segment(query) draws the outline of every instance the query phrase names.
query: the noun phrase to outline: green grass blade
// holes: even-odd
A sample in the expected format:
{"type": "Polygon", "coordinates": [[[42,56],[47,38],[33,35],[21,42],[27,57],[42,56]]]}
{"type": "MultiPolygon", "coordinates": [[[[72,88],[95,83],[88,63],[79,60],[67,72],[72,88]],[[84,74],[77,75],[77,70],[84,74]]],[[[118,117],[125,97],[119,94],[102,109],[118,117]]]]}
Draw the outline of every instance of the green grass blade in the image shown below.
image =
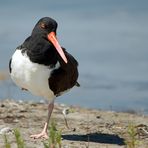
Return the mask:
{"type": "Polygon", "coordinates": [[[6,134],[4,135],[5,147],[6,148],[11,148],[11,146],[9,142],[8,141],[6,134]]]}
{"type": "Polygon", "coordinates": [[[18,129],[14,129],[15,138],[16,138],[17,147],[20,148],[25,148],[24,141],[22,138],[20,133],[18,129]]]}

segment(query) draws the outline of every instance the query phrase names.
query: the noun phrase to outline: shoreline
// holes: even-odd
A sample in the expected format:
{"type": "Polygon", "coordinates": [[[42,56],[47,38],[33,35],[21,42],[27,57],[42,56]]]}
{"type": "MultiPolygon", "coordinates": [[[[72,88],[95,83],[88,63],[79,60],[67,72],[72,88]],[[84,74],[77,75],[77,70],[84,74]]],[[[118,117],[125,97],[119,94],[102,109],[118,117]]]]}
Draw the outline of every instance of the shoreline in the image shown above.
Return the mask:
{"type": "MultiPolygon", "coordinates": [[[[131,123],[137,129],[137,133],[136,137],[138,141],[140,148],[147,148],[148,142],[148,116],[135,114],[111,111],[106,111],[94,109],[88,109],[80,107],[74,106],[70,106],[56,103],[53,113],[51,118],[56,122],[58,130],[62,130],[62,147],[75,148],[86,148],[87,146],[91,148],[95,148],[99,147],[104,148],[108,147],[109,148],[125,148],[125,141],[127,141],[131,138],[128,134],[128,128],[131,123]],[[69,113],[67,116],[67,121],[70,128],[68,129],[66,126],[63,114],[62,113],[64,109],[68,109],[69,113]]],[[[40,148],[44,147],[43,144],[43,140],[40,139],[38,140],[31,139],[29,136],[30,134],[38,132],[42,129],[43,125],[46,120],[47,116],[47,104],[43,103],[35,103],[19,101],[9,100],[0,100],[0,133],[5,128],[11,129],[7,131],[0,135],[0,147],[4,147],[4,143],[3,134],[5,133],[8,135],[10,143],[14,146],[12,147],[15,148],[16,146],[12,130],[16,128],[20,129],[20,132],[24,140],[26,147],[31,148],[40,148]]]]}

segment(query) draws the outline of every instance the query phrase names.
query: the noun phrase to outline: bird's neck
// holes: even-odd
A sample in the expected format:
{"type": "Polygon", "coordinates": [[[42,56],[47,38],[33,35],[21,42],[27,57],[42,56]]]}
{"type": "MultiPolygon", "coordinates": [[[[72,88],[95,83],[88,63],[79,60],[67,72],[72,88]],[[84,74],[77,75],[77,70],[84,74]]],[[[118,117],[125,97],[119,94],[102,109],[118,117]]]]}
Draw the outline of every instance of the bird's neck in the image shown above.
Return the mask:
{"type": "Polygon", "coordinates": [[[27,50],[25,51],[28,56],[32,62],[40,64],[49,65],[55,65],[57,63],[58,59],[56,51],[54,48],[54,46],[49,42],[43,38],[36,36],[31,36],[27,38],[24,42],[22,46],[27,50]]]}

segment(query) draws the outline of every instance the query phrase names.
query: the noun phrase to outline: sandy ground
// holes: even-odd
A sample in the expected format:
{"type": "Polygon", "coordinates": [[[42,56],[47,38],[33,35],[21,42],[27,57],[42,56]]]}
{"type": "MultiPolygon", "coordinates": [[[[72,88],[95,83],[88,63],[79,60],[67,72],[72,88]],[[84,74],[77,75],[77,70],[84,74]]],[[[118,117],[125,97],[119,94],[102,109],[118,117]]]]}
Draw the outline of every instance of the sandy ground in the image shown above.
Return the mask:
{"type": "MultiPolygon", "coordinates": [[[[58,130],[62,130],[62,147],[65,148],[126,148],[124,141],[129,139],[129,135],[127,131],[127,127],[132,123],[136,128],[138,132],[137,136],[138,142],[137,148],[148,148],[148,116],[126,113],[118,113],[111,111],[106,111],[86,109],[82,108],[56,104],[52,115],[52,119],[56,121],[58,130]],[[67,116],[68,125],[71,128],[67,129],[65,122],[62,112],[64,108],[69,108],[70,112],[67,116]]],[[[46,119],[47,111],[47,104],[43,103],[16,102],[11,100],[5,100],[0,102],[0,148],[4,148],[4,141],[3,134],[6,133],[12,146],[12,148],[16,148],[15,139],[12,130],[19,127],[22,136],[25,142],[27,148],[43,148],[43,139],[36,140],[29,137],[29,135],[33,133],[40,132],[46,119]]]]}

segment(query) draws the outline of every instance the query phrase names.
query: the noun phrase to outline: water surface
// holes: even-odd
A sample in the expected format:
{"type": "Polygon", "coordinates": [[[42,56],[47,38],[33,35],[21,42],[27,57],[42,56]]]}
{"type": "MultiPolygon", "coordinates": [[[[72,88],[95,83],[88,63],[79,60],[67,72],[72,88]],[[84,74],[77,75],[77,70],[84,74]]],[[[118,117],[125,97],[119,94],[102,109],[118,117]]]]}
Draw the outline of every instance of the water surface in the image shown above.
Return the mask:
{"type": "MultiPolygon", "coordinates": [[[[4,70],[8,68],[8,62],[16,47],[23,42],[26,37],[29,36],[35,23],[43,16],[50,16],[54,18],[58,21],[58,38],[62,46],[63,46],[79,60],[79,74],[80,72],[79,81],[82,87],[78,88],[75,88],[70,92],[60,97],[57,101],[68,104],[78,105],[91,108],[122,110],[127,110],[131,109],[148,113],[148,46],[148,0],[141,0],[143,1],[135,0],[126,1],[122,0],[111,0],[113,1],[105,0],[78,0],[72,1],[64,0],[60,1],[56,0],[53,1],[49,0],[40,0],[22,1],[16,0],[10,1],[6,0],[0,2],[0,52],[1,50],[0,59],[0,69],[4,70]]],[[[36,97],[27,92],[23,92],[12,83],[12,81],[2,81],[0,84],[0,99],[8,98],[28,100],[35,100],[39,101],[41,98],[36,97]]]]}

